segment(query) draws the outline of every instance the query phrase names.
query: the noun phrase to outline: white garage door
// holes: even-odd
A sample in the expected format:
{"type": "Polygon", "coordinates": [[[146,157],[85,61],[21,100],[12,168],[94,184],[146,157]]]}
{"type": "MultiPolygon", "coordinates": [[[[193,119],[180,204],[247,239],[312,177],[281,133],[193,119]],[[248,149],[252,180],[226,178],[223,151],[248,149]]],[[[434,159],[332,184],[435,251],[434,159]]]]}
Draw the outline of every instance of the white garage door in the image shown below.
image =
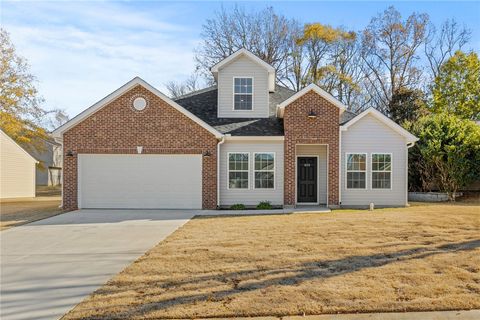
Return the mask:
{"type": "Polygon", "coordinates": [[[115,155],[79,154],[78,163],[78,200],[80,208],[136,208],[153,209],[157,208],[174,209],[200,209],[202,205],[202,160],[201,155],[115,155]]]}

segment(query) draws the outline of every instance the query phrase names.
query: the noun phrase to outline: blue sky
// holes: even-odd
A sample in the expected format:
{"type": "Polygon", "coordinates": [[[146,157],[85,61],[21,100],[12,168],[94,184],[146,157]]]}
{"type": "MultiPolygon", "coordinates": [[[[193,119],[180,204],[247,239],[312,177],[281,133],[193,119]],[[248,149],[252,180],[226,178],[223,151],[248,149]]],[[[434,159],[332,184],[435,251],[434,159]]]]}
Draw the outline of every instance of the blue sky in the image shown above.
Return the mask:
{"type": "MultiPolygon", "coordinates": [[[[137,75],[164,92],[164,83],[170,80],[181,80],[187,78],[194,68],[194,50],[201,41],[200,34],[202,24],[223,6],[227,8],[236,4],[232,2],[171,2],[149,1],[145,2],[127,1],[120,2],[98,1],[0,1],[0,24],[9,32],[18,52],[29,60],[33,74],[37,76],[39,90],[46,100],[46,108],[63,108],[72,117],[137,75]]],[[[441,2],[437,1],[423,2],[360,2],[283,2],[237,2],[247,10],[261,9],[271,5],[278,12],[303,22],[319,22],[354,30],[363,29],[374,15],[392,4],[406,17],[413,12],[424,12],[429,14],[432,22],[438,25],[447,18],[454,18],[472,30],[471,48],[480,52],[480,2],[441,2]]]]}

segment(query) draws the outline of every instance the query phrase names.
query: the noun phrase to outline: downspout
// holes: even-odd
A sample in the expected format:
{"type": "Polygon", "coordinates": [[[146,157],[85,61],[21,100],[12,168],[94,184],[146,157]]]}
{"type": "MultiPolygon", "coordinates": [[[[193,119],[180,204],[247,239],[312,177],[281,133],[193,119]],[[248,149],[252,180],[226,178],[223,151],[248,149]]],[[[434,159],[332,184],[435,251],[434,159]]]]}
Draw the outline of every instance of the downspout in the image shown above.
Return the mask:
{"type": "Polygon", "coordinates": [[[409,174],[408,167],[408,149],[414,146],[415,145],[415,141],[411,142],[408,142],[406,146],[407,146],[406,151],[406,166],[405,175],[406,189],[407,187],[406,194],[406,200],[405,204],[408,208],[409,205],[408,200],[408,172],[409,174]]]}
{"type": "Polygon", "coordinates": [[[222,136],[220,141],[217,145],[217,208],[221,207],[220,206],[220,147],[225,141],[225,136],[222,136]]]}
{"type": "Polygon", "coordinates": [[[64,149],[64,145],[63,140],[64,142],[63,136],[63,132],[60,139],[55,139],[55,136],[54,139],[55,141],[60,143],[61,145],[62,166],[61,171],[61,182],[60,180],[61,186],[61,201],[59,207],[59,208],[63,209],[64,203],[64,176],[65,170],[64,172],[65,167],[64,160],[65,160],[64,149]]]}
{"type": "Polygon", "coordinates": [[[341,206],[342,200],[342,167],[343,169],[342,162],[342,150],[341,152],[342,146],[342,129],[340,125],[339,128],[339,148],[338,146],[339,154],[338,161],[339,173],[338,188],[339,188],[338,192],[339,196],[339,207],[341,206]]]}

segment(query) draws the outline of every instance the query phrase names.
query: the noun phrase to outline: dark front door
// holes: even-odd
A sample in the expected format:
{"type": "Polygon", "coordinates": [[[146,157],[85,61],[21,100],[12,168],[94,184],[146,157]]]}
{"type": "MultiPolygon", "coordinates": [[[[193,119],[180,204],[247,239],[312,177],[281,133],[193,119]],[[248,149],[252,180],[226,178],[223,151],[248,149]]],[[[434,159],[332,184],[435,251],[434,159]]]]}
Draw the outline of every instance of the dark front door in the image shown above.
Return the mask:
{"type": "Polygon", "coordinates": [[[317,203],[317,157],[298,157],[297,162],[297,203],[317,203]]]}

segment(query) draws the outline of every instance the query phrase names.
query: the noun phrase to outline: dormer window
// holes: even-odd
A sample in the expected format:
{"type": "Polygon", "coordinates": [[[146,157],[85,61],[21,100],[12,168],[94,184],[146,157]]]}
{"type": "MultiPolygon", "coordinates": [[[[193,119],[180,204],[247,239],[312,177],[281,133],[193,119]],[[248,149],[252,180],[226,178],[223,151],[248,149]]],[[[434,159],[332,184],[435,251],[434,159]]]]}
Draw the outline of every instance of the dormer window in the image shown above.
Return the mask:
{"type": "Polygon", "coordinates": [[[234,110],[253,110],[253,78],[249,77],[250,78],[234,78],[234,110]]]}

